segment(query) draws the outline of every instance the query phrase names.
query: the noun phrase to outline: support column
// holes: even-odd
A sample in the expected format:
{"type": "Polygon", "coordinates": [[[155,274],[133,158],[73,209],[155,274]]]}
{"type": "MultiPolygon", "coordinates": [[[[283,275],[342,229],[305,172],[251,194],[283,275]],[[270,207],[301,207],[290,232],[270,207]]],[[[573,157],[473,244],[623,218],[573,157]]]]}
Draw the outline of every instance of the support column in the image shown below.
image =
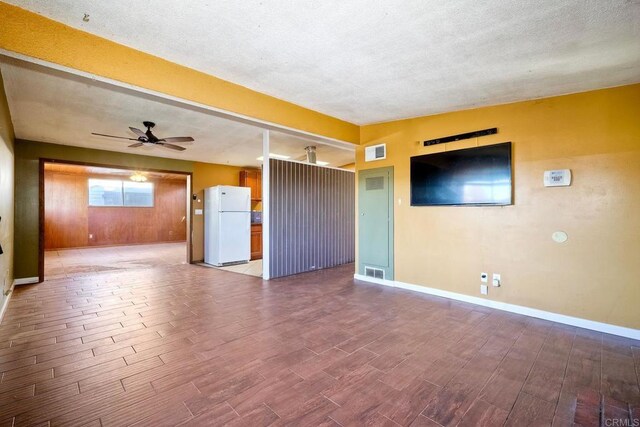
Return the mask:
{"type": "Polygon", "coordinates": [[[263,280],[270,280],[270,193],[270,131],[266,129],[263,132],[263,156],[262,179],[262,223],[263,269],[263,280]]]}

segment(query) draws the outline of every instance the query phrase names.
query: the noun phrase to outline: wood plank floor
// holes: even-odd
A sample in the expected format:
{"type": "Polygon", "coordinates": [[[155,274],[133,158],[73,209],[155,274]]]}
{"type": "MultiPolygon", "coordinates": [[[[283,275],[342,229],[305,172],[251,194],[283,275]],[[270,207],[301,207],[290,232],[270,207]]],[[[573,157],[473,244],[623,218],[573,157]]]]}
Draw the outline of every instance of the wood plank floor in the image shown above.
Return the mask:
{"type": "Polygon", "coordinates": [[[16,289],[0,329],[0,426],[37,425],[107,426],[140,425],[301,425],[343,426],[352,425],[470,426],[481,425],[570,425],[577,419],[584,425],[599,424],[597,404],[607,409],[605,415],[632,414],[640,408],[640,342],[435,297],[352,281],[353,264],[264,283],[261,279],[193,265],[176,265],[60,278],[16,289]]]}

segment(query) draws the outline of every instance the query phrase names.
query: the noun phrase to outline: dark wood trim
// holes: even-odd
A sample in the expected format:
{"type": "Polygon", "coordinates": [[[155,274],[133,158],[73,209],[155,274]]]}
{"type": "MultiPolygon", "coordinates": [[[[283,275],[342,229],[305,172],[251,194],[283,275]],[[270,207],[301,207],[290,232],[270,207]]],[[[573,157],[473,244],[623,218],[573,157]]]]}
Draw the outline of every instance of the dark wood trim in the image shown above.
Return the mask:
{"type": "Polygon", "coordinates": [[[38,250],[38,269],[39,283],[44,282],[44,258],[45,236],[45,217],[44,213],[45,209],[45,192],[44,183],[45,181],[44,166],[46,162],[42,157],[39,162],[39,227],[38,250]]]}
{"type": "Polygon", "coordinates": [[[192,196],[193,192],[193,178],[191,173],[187,177],[187,183],[186,181],[187,190],[186,194],[187,200],[187,208],[186,212],[187,224],[186,231],[187,229],[186,243],[187,241],[187,263],[192,264],[193,262],[193,246],[192,242],[193,228],[193,213],[192,204],[193,200],[192,196]]]}
{"type": "Polygon", "coordinates": [[[71,161],[48,158],[39,158],[39,218],[38,259],[38,267],[39,283],[44,281],[44,259],[45,219],[44,210],[45,204],[44,177],[44,169],[45,163],[51,163],[66,164],[84,166],[91,166],[125,170],[144,171],[185,175],[187,178],[186,187],[187,185],[187,218],[188,220],[186,236],[187,248],[187,263],[193,263],[193,256],[192,237],[193,229],[192,206],[192,190],[193,172],[189,172],[170,170],[124,166],[100,163],[71,161]]]}

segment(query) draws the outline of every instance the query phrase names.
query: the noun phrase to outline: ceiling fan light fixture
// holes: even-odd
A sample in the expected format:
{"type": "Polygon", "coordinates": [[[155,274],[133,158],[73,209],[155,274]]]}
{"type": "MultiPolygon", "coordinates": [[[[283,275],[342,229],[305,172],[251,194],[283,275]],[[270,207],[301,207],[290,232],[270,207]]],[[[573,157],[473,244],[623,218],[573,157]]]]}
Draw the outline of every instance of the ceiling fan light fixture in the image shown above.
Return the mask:
{"type": "Polygon", "coordinates": [[[130,180],[136,182],[143,182],[147,181],[147,178],[143,173],[135,171],[130,177],[130,180]]]}

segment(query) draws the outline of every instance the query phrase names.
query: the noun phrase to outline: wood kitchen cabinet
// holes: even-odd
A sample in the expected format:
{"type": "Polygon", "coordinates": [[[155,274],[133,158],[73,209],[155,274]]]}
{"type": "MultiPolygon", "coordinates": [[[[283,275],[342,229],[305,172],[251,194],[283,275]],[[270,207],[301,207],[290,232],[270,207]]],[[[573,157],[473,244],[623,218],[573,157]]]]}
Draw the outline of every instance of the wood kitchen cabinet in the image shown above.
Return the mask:
{"type": "Polygon", "coordinates": [[[262,224],[251,224],[251,260],[262,259],[262,224]]]}
{"type": "Polygon", "coordinates": [[[243,187],[251,187],[251,201],[262,201],[262,175],[260,169],[249,169],[240,171],[239,185],[243,187]]]}
{"type": "MultiPolygon", "coordinates": [[[[243,187],[250,187],[251,193],[252,209],[259,209],[262,198],[262,174],[260,169],[248,169],[240,171],[239,181],[239,185],[243,187]]],[[[262,259],[262,224],[258,223],[251,223],[251,260],[262,259]]]]}

